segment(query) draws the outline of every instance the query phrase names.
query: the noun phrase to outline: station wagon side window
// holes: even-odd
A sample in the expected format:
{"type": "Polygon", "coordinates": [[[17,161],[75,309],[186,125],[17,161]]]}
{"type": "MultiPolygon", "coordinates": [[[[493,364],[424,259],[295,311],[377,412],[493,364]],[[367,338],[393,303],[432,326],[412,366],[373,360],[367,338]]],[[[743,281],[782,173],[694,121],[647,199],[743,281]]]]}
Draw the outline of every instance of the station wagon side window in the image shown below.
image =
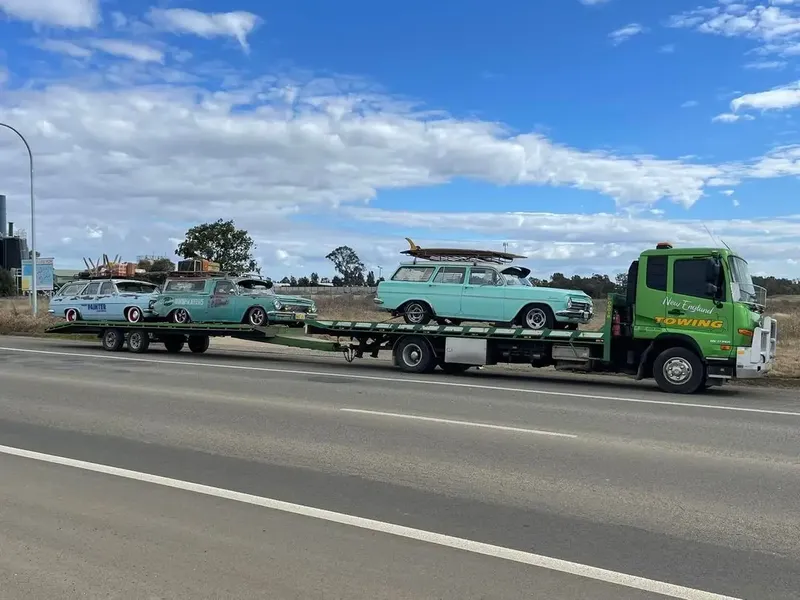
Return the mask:
{"type": "Polygon", "coordinates": [[[102,295],[111,295],[115,293],[115,288],[113,282],[108,281],[103,283],[100,287],[99,294],[102,295]]]}
{"type": "Polygon", "coordinates": [[[429,280],[435,269],[435,266],[419,265],[409,265],[400,267],[392,277],[392,281],[417,282],[425,282],[429,280]]]}
{"type": "Polygon", "coordinates": [[[436,283],[463,285],[466,277],[466,267],[441,267],[434,279],[435,284],[436,283]]]}
{"type": "Polygon", "coordinates": [[[498,276],[497,272],[494,269],[481,267],[474,267],[470,269],[469,285],[479,286],[484,285],[502,285],[502,281],[498,276]]]}
{"type": "Polygon", "coordinates": [[[216,283],[214,290],[214,295],[232,295],[236,293],[235,285],[229,281],[220,281],[216,283]]]}
{"type": "Polygon", "coordinates": [[[84,296],[90,296],[97,295],[100,288],[100,282],[95,282],[88,285],[81,295],[84,296]]]}
{"type": "Polygon", "coordinates": [[[81,290],[86,286],[86,282],[81,282],[79,283],[74,283],[68,284],[63,287],[58,294],[58,296],[69,297],[78,295],[81,290]]]}

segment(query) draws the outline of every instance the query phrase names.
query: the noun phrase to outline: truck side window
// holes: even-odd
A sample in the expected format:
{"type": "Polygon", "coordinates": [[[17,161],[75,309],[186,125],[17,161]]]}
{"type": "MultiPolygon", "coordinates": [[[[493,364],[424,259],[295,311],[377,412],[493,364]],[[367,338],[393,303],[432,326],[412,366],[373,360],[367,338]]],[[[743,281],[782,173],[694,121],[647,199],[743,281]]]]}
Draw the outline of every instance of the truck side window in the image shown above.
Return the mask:
{"type": "Polygon", "coordinates": [[[650,256],[647,258],[646,279],[646,286],[651,289],[663,291],[667,291],[667,270],[668,258],[665,256],[650,256]]]}
{"type": "Polygon", "coordinates": [[[673,279],[672,292],[675,294],[685,295],[702,298],[708,298],[712,297],[707,292],[706,271],[707,273],[707,262],[705,258],[695,258],[691,259],[681,259],[675,260],[673,268],[673,279]]]}

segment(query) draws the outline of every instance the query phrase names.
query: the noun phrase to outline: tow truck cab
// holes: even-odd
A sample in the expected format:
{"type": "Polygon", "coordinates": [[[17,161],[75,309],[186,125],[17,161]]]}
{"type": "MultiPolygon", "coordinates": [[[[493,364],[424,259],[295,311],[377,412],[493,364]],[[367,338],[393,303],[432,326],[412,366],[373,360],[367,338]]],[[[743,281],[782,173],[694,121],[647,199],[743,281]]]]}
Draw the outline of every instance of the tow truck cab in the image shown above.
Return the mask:
{"type": "Polygon", "coordinates": [[[606,345],[604,361],[618,366],[623,364],[639,378],[653,376],[661,387],[689,388],[719,384],[733,378],[747,378],[763,376],[773,367],[776,347],[777,325],[775,320],[765,315],[766,289],[754,285],[746,261],[728,249],[710,248],[674,248],[670,243],[659,243],[655,249],[646,250],[629,267],[626,294],[612,296],[606,311],[611,343],[606,345]]]}

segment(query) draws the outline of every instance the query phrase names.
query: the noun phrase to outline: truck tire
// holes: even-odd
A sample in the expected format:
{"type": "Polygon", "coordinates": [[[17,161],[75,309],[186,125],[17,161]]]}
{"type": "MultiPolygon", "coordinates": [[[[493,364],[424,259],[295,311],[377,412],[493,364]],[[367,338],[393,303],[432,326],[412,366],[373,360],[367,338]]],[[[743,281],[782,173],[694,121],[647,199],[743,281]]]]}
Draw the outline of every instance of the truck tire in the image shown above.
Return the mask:
{"type": "Polygon", "coordinates": [[[424,338],[417,336],[410,336],[401,339],[394,347],[394,355],[395,363],[401,370],[411,373],[427,373],[431,372],[435,369],[437,362],[430,344],[424,338]]]}
{"type": "Polygon", "coordinates": [[[694,393],[704,385],[705,377],[705,368],[703,363],[696,353],[684,347],[676,346],[662,351],[656,358],[653,365],[653,376],[659,387],[664,391],[672,393],[690,394],[694,393]]]}
{"type": "Polygon", "coordinates": [[[208,349],[210,344],[210,340],[209,336],[197,336],[193,335],[188,337],[188,346],[189,350],[193,353],[204,353],[208,349]]]}
{"type": "Polygon", "coordinates": [[[127,345],[129,351],[135,353],[145,353],[149,348],[150,342],[150,338],[148,333],[141,331],[133,331],[128,334],[127,345]]]}
{"type": "Polygon", "coordinates": [[[111,328],[103,331],[101,339],[101,344],[104,349],[108,351],[119,351],[122,347],[125,341],[125,337],[123,331],[119,329],[111,328]]]}

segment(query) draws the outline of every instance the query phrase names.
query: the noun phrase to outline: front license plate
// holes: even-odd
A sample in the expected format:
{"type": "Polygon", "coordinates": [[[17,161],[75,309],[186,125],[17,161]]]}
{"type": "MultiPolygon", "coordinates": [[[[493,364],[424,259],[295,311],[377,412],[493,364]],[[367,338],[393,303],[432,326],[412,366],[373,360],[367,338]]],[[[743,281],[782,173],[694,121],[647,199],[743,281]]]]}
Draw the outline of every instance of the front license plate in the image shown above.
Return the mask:
{"type": "Polygon", "coordinates": [[[303,313],[295,313],[295,319],[300,320],[305,320],[306,315],[303,313]]]}

